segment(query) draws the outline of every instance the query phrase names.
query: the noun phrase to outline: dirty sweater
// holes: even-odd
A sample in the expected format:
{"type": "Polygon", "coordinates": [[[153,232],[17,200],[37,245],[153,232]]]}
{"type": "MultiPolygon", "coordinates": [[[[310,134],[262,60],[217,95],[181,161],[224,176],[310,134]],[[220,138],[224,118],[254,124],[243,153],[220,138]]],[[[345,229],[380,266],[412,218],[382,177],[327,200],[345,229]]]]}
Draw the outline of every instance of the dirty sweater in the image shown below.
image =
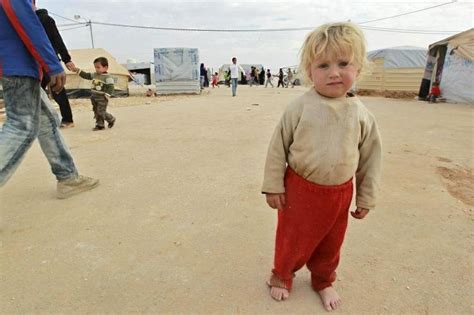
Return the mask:
{"type": "Polygon", "coordinates": [[[375,206],[381,171],[382,154],[381,141],[375,118],[357,97],[328,98],[320,95],[312,88],[289,105],[285,111],[274,133],[270,143],[266,160],[262,193],[285,193],[284,176],[287,165],[292,168],[295,172],[307,180],[320,185],[338,185],[346,182],[356,175],[356,206],[372,210],[375,206]]]}

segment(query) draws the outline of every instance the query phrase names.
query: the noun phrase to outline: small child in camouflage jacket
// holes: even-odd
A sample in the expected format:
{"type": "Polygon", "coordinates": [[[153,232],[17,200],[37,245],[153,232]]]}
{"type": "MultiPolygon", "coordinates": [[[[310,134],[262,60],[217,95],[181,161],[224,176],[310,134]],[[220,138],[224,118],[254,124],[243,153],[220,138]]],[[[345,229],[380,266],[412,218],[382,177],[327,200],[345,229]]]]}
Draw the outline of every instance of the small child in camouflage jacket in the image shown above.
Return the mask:
{"type": "Polygon", "coordinates": [[[115,125],[116,118],[107,112],[107,108],[109,100],[114,90],[114,79],[108,72],[108,60],[104,57],[99,57],[94,60],[95,73],[89,73],[76,68],[75,71],[82,78],[88,80],[92,80],[91,93],[91,100],[93,107],[94,117],[96,121],[96,126],[92,129],[96,131],[105,129],[104,121],[107,121],[109,129],[115,125]]]}

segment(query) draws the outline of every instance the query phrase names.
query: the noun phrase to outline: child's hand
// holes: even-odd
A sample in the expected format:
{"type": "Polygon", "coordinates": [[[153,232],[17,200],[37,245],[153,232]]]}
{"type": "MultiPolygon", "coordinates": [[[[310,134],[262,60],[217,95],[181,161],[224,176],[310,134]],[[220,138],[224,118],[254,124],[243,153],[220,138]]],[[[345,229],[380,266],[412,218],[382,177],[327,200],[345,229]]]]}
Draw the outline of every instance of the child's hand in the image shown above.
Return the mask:
{"type": "Polygon", "coordinates": [[[266,195],[266,199],[267,203],[271,208],[276,209],[282,210],[285,204],[285,194],[283,193],[274,194],[272,193],[267,193],[266,195]]]}
{"type": "Polygon", "coordinates": [[[369,213],[369,209],[366,209],[358,207],[355,211],[352,211],[350,212],[352,216],[353,217],[357,219],[362,219],[369,213]]]}

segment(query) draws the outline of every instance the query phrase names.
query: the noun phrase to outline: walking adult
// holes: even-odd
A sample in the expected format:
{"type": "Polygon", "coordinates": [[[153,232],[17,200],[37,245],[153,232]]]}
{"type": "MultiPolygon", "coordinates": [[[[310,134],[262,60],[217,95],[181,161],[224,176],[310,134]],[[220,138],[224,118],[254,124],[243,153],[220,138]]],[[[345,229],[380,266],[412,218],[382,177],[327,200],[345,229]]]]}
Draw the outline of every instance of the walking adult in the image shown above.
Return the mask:
{"type": "Polygon", "coordinates": [[[40,80],[43,68],[50,77],[50,88],[53,93],[59,93],[63,88],[66,80],[66,76],[62,67],[32,6],[32,0],[0,0],[0,66],[1,81],[3,88],[6,114],[7,118],[0,133],[0,186],[4,185],[13,174],[36,138],[38,138],[41,148],[49,163],[52,171],[58,180],[57,187],[57,197],[61,199],[66,198],[78,193],[95,188],[99,180],[79,175],[70,152],[59,130],[59,118],[57,112],[53,109],[45,92],[41,87],[40,80]]]}
{"type": "Polygon", "coordinates": [[[207,76],[207,71],[205,67],[204,63],[201,63],[200,68],[200,85],[201,91],[204,87],[205,79],[207,76]]]}
{"type": "Polygon", "coordinates": [[[270,84],[272,88],[274,87],[272,81],[272,75],[270,69],[267,69],[266,76],[267,78],[265,84],[265,88],[270,84]]]}
{"type": "Polygon", "coordinates": [[[263,67],[260,70],[258,80],[259,80],[259,84],[262,85],[265,83],[265,71],[263,67]]]}
{"type": "Polygon", "coordinates": [[[258,87],[257,74],[257,70],[255,66],[251,66],[250,75],[249,85],[250,87],[254,85],[252,84],[256,84],[258,87]]]}
{"type": "Polygon", "coordinates": [[[291,68],[288,68],[287,77],[287,82],[286,87],[287,89],[289,85],[291,85],[293,89],[294,88],[293,79],[293,73],[291,68]]]}
{"type": "Polygon", "coordinates": [[[278,77],[278,81],[277,88],[281,86],[283,88],[285,87],[284,80],[284,75],[282,67],[281,69],[280,67],[278,77]]]}
{"type": "Polygon", "coordinates": [[[240,74],[241,72],[245,73],[244,69],[237,63],[237,58],[235,57],[232,58],[232,63],[229,68],[231,73],[232,94],[233,98],[234,97],[236,96],[238,81],[239,77],[240,79],[240,74]]]}
{"type": "MultiPolygon", "coordinates": [[[[64,63],[67,69],[71,71],[75,68],[75,64],[72,62],[71,57],[65,44],[57,28],[55,21],[48,13],[47,9],[37,9],[36,4],[36,0],[33,0],[37,15],[46,32],[49,39],[56,54],[60,56],[60,58],[64,63]]],[[[65,89],[63,89],[58,93],[52,93],[54,100],[58,103],[62,117],[61,120],[60,128],[70,128],[74,127],[73,117],[71,108],[67,94],[65,89]]],[[[42,88],[46,88],[50,79],[46,71],[41,84],[42,88]]]]}

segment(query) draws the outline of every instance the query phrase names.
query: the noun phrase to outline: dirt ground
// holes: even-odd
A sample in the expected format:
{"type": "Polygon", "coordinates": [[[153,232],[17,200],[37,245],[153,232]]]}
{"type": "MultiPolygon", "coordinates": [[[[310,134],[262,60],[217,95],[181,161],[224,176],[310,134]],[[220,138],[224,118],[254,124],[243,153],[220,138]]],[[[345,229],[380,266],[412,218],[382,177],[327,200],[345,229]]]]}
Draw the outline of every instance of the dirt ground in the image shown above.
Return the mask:
{"type": "MultiPolygon", "coordinates": [[[[276,124],[289,101],[304,92],[304,88],[270,89],[239,86],[237,97],[231,98],[229,88],[222,87],[197,96],[113,99],[109,109],[117,118],[116,127],[102,132],[92,132],[93,122],[88,100],[73,100],[76,127],[63,131],[81,173],[100,178],[101,184],[97,189],[66,200],[55,200],[55,180],[36,142],[10,181],[0,190],[1,226],[1,313],[118,313],[275,314],[326,314],[309,283],[309,272],[305,269],[298,272],[290,299],[279,303],[270,299],[265,282],[272,266],[276,213],[266,205],[259,192],[268,142],[276,124]]],[[[441,104],[373,97],[361,98],[377,117],[384,143],[384,170],[379,206],[363,221],[350,220],[335,286],[344,299],[339,314],[474,314],[473,267],[474,211],[473,141],[474,105],[441,104]]]]}

